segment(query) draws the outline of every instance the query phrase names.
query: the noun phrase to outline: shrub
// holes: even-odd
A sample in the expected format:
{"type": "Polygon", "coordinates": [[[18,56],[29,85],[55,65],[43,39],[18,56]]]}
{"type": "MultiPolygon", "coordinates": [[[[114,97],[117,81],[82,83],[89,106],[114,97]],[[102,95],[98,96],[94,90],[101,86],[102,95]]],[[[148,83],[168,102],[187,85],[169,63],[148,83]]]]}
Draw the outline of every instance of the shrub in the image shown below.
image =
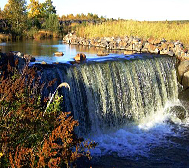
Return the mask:
{"type": "Polygon", "coordinates": [[[85,148],[93,148],[96,144],[92,142],[86,143],[82,138],[78,138],[74,131],[74,127],[78,126],[78,122],[73,119],[70,113],[65,113],[61,112],[60,104],[63,98],[57,94],[56,94],[53,102],[46,109],[46,105],[48,100],[46,97],[42,101],[41,94],[42,90],[52,86],[55,80],[50,82],[46,85],[40,82],[40,76],[37,75],[37,69],[26,66],[21,73],[14,67],[8,64],[6,70],[2,73],[5,74],[1,77],[0,88],[0,127],[1,125],[0,134],[1,138],[0,143],[0,167],[48,167],[62,167],[66,166],[69,167],[78,157],[85,156],[90,156],[90,152],[84,152],[85,148]]]}

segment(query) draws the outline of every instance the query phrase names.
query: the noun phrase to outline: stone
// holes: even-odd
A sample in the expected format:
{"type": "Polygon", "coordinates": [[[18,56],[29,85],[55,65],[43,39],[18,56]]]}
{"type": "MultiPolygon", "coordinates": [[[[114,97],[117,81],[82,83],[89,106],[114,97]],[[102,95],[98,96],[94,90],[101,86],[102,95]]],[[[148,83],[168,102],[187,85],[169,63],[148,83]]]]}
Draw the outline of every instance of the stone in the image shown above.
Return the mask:
{"type": "Polygon", "coordinates": [[[151,44],[154,44],[155,38],[153,37],[150,37],[150,39],[149,37],[147,41],[151,44]]]}
{"type": "Polygon", "coordinates": [[[133,39],[132,43],[136,44],[137,43],[141,40],[138,38],[133,38],[133,39]]]}
{"type": "Polygon", "coordinates": [[[128,44],[125,48],[127,50],[132,51],[133,50],[133,46],[128,44]]]}
{"type": "Polygon", "coordinates": [[[189,71],[188,71],[186,72],[185,72],[182,79],[182,83],[181,83],[184,89],[185,89],[189,88],[189,71]]]}
{"type": "Polygon", "coordinates": [[[186,73],[188,70],[189,72],[189,60],[184,60],[186,61],[182,61],[179,65],[178,68],[178,80],[181,84],[182,82],[181,83],[182,80],[185,72],[186,73]]]}
{"type": "Polygon", "coordinates": [[[167,49],[168,47],[167,43],[163,43],[165,42],[161,43],[162,44],[161,47],[163,49],[167,49]]]}
{"type": "Polygon", "coordinates": [[[174,56],[175,55],[173,51],[172,52],[171,50],[167,52],[167,55],[172,56],[174,56]]]}
{"type": "Polygon", "coordinates": [[[45,65],[48,64],[44,61],[41,62],[42,65],[45,65]]]}
{"type": "Polygon", "coordinates": [[[56,65],[60,63],[58,62],[54,62],[51,64],[55,64],[56,65]]]}
{"type": "Polygon", "coordinates": [[[159,39],[155,39],[153,43],[153,44],[157,45],[161,43],[161,40],[159,39]]]}
{"type": "Polygon", "coordinates": [[[156,47],[155,45],[151,44],[148,46],[148,51],[153,53],[155,51],[156,47]]]}
{"type": "Polygon", "coordinates": [[[171,114],[176,115],[176,118],[177,116],[180,120],[184,120],[186,118],[187,114],[187,113],[186,109],[182,106],[177,105],[169,108],[169,113],[173,113],[171,114]]]}
{"type": "Polygon", "coordinates": [[[105,56],[109,55],[107,52],[103,51],[98,51],[97,56],[105,56]]]}
{"type": "Polygon", "coordinates": [[[79,53],[74,57],[75,61],[82,61],[86,59],[86,55],[83,53],[79,53]]]}
{"type": "Polygon", "coordinates": [[[169,49],[173,49],[174,47],[174,43],[169,43],[168,47],[169,49]]]}
{"type": "Polygon", "coordinates": [[[17,55],[19,57],[23,58],[24,54],[20,52],[17,52],[16,56],[17,55]]]}
{"type": "Polygon", "coordinates": [[[54,55],[57,56],[63,56],[64,55],[63,52],[55,52],[54,55]]]}
{"type": "Polygon", "coordinates": [[[124,55],[131,55],[137,53],[134,51],[124,51],[124,55]]]}
{"type": "Polygon", "coordinates": [[[188,49],[186,48],[185,47],[183,51],[185,52],[183,53],[186,53],[188,52],[188,49]]]}

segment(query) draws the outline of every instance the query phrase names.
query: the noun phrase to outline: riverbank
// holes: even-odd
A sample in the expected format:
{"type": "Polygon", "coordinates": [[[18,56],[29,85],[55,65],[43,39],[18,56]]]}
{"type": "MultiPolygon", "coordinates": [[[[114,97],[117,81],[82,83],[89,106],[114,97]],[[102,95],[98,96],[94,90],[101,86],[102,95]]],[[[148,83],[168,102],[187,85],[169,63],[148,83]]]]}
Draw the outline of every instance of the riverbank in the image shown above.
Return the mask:
{"type": "Polygon", "coordinates": [[[189,59],[189,51],[187,47],[185,47],[183,43],[179,41],[168,41],[165,39],[155,38],[151,37],[147,39],[146,39],[135,37],[130,36],[130,37],[127,36],[123,37],[112,37],[92,38],[87,38],[79,37],[78,38],[76,34],[69,33],[63,38],[63,42],[67,43],[68,44],[79,45],[88,46],[99,47],[104,48],[110,50],[119,50],[136,52],[143,53],[161,54],[164,55],[175,56],[185,58],[187,59],[187,56],[189,59]]]}

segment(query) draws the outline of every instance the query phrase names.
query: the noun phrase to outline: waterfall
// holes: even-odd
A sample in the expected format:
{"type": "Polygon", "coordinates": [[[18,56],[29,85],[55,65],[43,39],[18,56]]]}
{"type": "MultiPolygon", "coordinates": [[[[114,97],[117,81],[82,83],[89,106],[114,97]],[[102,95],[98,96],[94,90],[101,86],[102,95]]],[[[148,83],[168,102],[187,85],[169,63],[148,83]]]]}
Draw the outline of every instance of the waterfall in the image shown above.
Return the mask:
{"type": "Polygon", "coordinates": [[[160,109],[164,107],[167,101],[176,101],[178,98],[177,80],[175,66],[175,59],[170,57],[152,57],[154,58],[136,59],[131,60],[121,59],[112,61],[94,62],[85,63],[68,66],[57,66],[50,71],[44,70],[43,77],[48,79],[48,75],[51,74],[51,78],[58,78],[57,83],[66,82],[70,85],[71,90],[69,91],[65,89],[61,92],[64,97],[64,111],[71,111],[73,114],[75,119],[79,120],[78,132],[82,135],[93,133],[100,133],[110,129],[119,128],[130,122],[138,123],[146,116],[154,114],[160,109]]]}

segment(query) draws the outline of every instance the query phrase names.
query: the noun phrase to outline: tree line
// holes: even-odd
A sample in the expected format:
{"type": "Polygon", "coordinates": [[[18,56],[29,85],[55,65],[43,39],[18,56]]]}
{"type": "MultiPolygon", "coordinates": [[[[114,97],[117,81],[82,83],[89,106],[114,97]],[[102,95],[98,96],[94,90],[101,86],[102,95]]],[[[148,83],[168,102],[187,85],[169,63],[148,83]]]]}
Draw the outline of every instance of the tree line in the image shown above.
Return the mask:
{"type": "Polygon", "coordinates": [[[11,34],[13,38],[18,37],[32,37],[41,30],[48,31],[53,33],[57,35],[59,35],[66,30],[70,30],[70,28],[64,27],[66,25],[61,25],[60,23],[64,21],[75,20],[79,20],[83,21],[86,20],[105,21],[106,19],[95,14],[89,13],[87,15],[83,14],[79,14],[75,15],[72,14],[66,15],[59,17],[56,12],[57,12],[55,6],[53,5],[53,1],[49,0],[44,1],[46,2],[41,3],[37,0],[30,0],[29,4],[26,3],[26,0],[8,0],[8,2],[5,6],[3,10],[1,8],[0,11],[0,19],[6,22],[6,26],[0,25],[0,31],[6,34],[11,34]]]}

